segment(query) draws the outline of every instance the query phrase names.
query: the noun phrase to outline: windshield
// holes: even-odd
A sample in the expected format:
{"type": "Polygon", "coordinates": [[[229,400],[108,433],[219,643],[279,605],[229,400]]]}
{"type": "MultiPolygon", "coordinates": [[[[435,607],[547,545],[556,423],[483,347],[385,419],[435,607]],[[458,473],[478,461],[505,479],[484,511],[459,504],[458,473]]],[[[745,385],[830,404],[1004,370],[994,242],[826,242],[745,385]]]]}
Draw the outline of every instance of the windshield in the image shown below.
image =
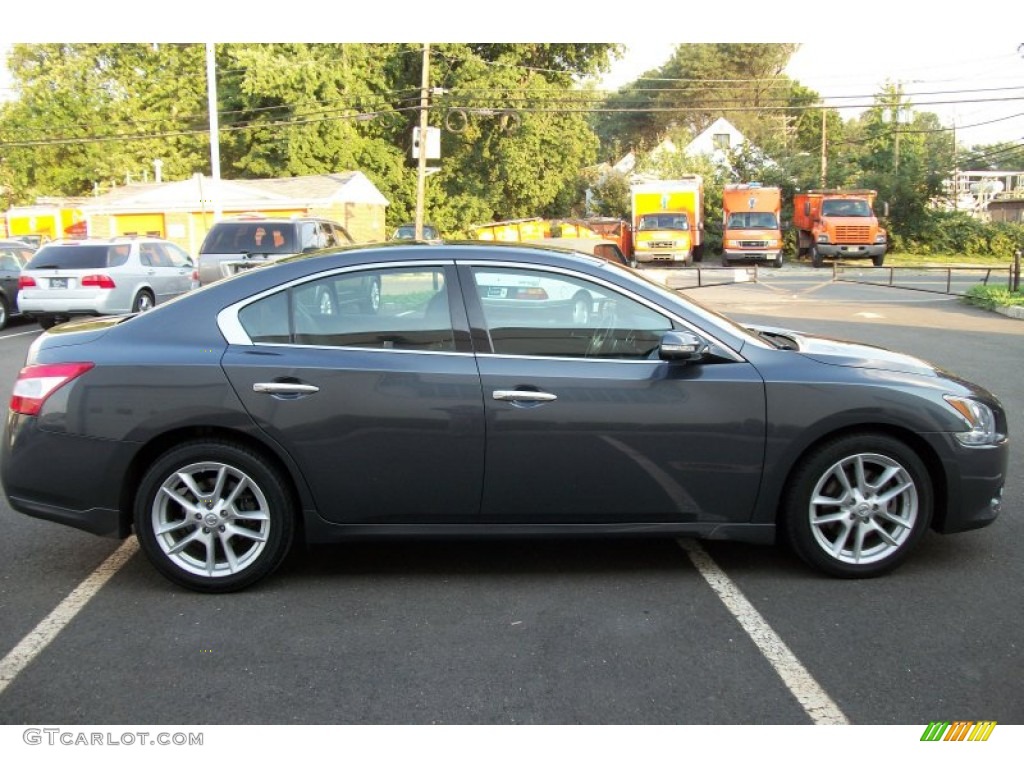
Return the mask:
{"type": "Polygon", "coordinates": [[[858,199],[837,199],[823,201],[820,213],[824,216],[851,217],[872,217],[872,212],[870,206],[866,200],[858,199]]]}
{"type": "Polygon", "coordinates": [[[200,254],[239,254],[248,253],[271,254],[293,254],[298,252],[295,240],[295,226],[283,222],[245,221],[243,222],[220,222],[212,228],[201,246],[200,254]]]}
{"type": "Polygon", "coordinates": [[[686,215],[667,214],[651,214],[642,216],[639,223],[639,230],[643,231],[658,230],[689,230],[688,221],[686,215]]]}
{"type": "Polygon", "coordinates": [[[775,214],[770,212],[744,212],[740,213],[730,213],[726,227],[728,229],[778,229],[778,224],[775,214]]]}

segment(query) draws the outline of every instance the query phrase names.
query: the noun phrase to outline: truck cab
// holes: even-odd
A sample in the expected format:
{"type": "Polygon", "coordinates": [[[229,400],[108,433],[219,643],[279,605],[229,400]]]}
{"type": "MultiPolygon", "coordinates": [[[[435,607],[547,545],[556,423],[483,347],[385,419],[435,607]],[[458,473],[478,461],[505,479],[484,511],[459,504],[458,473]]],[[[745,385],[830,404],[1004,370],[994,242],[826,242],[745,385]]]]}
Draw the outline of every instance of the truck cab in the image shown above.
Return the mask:
{"type": "Polygon", "coordinates": [[[882,266],[887,248],[887,233],[880,225],[873,212],[872,207],[876,194],[873,190],[814,190],[794,196],[794,226],[797,231],[799,253],[809,253],[814,268],[822,266],[824,258],[870,258],[876,267],[882,266]]]}
{"type": "Polygon", "coordinates": [[[723,238],[722,265],[728,267],[734,261],[751,261],[763,262],[777,268],[783,265],[783,243],[781,227],[781,190],[777,187],[764,187],[758,184],[729,184],[723,188],[723,238]]]}

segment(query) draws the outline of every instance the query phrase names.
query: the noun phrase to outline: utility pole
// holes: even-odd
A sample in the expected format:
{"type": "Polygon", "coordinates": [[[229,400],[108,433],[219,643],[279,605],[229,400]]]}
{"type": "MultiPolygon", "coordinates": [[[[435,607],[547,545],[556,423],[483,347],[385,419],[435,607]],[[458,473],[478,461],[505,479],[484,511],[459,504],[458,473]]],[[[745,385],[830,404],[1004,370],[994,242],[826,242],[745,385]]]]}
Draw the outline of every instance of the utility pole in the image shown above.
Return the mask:
{"type": "Polygon", "coordinates": [[[423,49],[423,56],[421,80],[419,142],[418,146],[418,164],[417,197],[415,221],[415,238],[419,240],[423,239],[424,208],[426,172],[429,93],[429,43],[425,43],[423,49]]]}
{"type": "Polygon", "coordinates": [[[219,128],[217,106],[217,92],[215,68],[215,49],[213,43],[206,43],[206,59],[210,144],[211,160],[212,198],[214,217],[214,221],[219,221],[222,217],[222,208],[220,192],[220,164],[219,141],[219,128]]]}
{"type": "Polygon", "coordinates": [[[822,136],[821,145],[821,175],[820,184],[822,189],[826,188],[827,164],[827,153],[826,149],[827,145],[827,124],[826,117],[827,113],[823,105],[822,110],[822,119],[821,132],[822,136]]]}

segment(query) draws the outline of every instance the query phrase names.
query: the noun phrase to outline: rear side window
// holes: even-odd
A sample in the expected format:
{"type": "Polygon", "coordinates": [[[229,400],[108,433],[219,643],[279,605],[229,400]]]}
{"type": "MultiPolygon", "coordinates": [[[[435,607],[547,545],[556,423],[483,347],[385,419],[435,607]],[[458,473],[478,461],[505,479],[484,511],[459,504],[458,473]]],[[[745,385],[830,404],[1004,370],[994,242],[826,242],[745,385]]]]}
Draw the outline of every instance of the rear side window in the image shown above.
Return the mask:
{"type": "Polygon", "coordinates": [[[36,253],[26,267],[28,269],[100,269],[119,266],[125,263],[130,253],[130,246],[126,244],[118,245],[55,245],[45,246],[36,253]]]}

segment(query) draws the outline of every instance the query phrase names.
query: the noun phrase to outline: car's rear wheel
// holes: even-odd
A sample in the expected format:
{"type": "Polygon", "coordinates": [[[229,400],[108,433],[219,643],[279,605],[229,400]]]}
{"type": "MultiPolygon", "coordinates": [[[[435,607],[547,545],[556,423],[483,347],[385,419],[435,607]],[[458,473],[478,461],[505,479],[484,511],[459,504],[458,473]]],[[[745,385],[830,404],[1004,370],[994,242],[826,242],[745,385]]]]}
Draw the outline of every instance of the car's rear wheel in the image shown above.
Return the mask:
{"type": "Polygon", "coordinates": [[[174,583],[202,592],[228,592],[243,588],[272,573],[288,554],[294,533],[295,511],[283,477],[255,453],[234,443],[204,440],[186,443],[165,453],[150,466],[140,485],[134,509],[135,528],[142,548],[157,570],[174,583]]]}
{"type": "Polygon", "coordinates": [[[55,326],[58,322],[57,316],[45,314],[36,316],[37,323],[43,330],[47,330],[55,326]]]}
{"type": "Polygon", "coordinates": [[[155,301],[152,293],[147,290],[141,290],[136,296],[133,302],[132,309],[133,314],[148,311],[155,306],[155,301]]]}
{"type": "Polygon", "coordinates": [[[0,294],[0,329],[6,328],[9,318],[9,310],[7,301],[5,297],[0,294]]]}
{"type": "Polygon", "coordinates": [[[866,433],[842,437],[820,446],[799,468],[792,479],[784,506],[784,529],[793,548],[808,563],[834,576],[851,578],[876,576],[888,572],[903,562],[923,535],[931,520],[933,504],[930,476],[919,456],[905,443],[887,435],[866,433]]]}

